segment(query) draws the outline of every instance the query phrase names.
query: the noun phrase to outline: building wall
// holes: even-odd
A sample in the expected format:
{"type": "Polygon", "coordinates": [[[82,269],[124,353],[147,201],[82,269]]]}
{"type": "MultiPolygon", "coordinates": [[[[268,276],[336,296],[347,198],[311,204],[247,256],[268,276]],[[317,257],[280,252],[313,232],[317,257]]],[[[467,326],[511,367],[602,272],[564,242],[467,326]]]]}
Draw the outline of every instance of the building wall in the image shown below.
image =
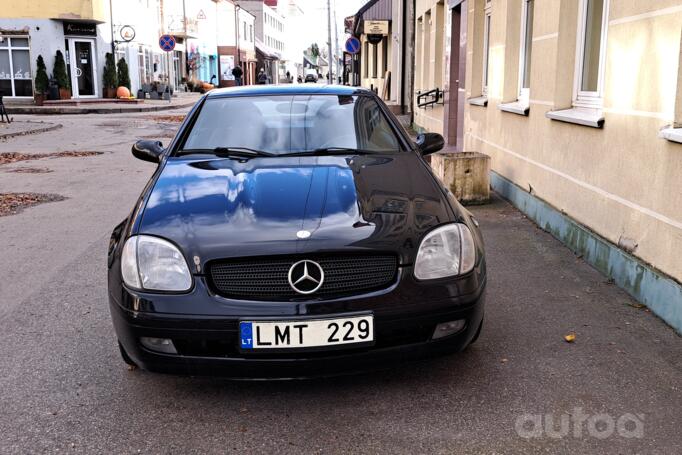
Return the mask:
{"type": "Polygon", "coordinates": [[[84,20],[105,21],[109,18],[108,7],[108,3],[104,0],[62,0],[56,1],[34,0],[27,1],[3,1],[0,14],[4,19],[21,18],[44,18],[74,20],[84,20]]]}
{"type": "MultiPolygon", "coordinates": [[[[360,38],[362,51],[360,68],[361,86],[367,88],[374,88],[383,99],[388,100],[385,93],[383,93],[385,81],[386,70],[390,70],[393,75],[397,72],[393,69],[391,64],[393,52],[393,44],[391,38],[391,31],[389,25],[389,35],[384,37],[382,42],[375,45],[371,43],[367,40],[367,35],[362,34],[360,38]]],[[[393,99],[396,97],[389,86],[388,91],[393,99]]]]}
{"type": "MultiPolygon", "coordinates": [[[[499,110],[499,103],[513,101],[516,84],[508,81],[518,77],[518,40],[510,38],[521,33],[514,8],[520,8],[521,0],[492,0],[488,100],[487,106],[467,105],[465,111],[465,150],[482,152],[492,157],[491,169],[542,199],[612,242],[632,251],[634,255],[677,280],[682,279],[682,145],[658,137],[659,130],[675,121],[675,102],[680,89],[680,39],[682,28],[682,7],[678,0],[611,0],[609,4],[604,76],[603,127],[599,128],[557,121],[546,117],[546,112],[571,108],[577,56],[578,0],[535,0],[531,62],[529,114],[525,116],[499,110]]],[[[469,7],[466,96],[480,96],[482,13],[485,0],[470,0],[469,7]]],[[[415,117],[415,122],[439,132],[437,119],[415,117]]]]}

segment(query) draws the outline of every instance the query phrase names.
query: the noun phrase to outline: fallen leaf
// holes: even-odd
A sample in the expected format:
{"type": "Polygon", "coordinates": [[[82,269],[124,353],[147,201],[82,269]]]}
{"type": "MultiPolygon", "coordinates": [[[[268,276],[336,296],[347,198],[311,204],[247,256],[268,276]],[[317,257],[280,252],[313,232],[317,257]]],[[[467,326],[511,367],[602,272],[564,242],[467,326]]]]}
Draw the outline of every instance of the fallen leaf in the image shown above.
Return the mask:
{"type": "Polygon", "coordinates": [[[576,338],[576,334],[574,332],[570,332],[564,336],[564,340],[569,343],[570,343],[574,342],[576,338]]]}

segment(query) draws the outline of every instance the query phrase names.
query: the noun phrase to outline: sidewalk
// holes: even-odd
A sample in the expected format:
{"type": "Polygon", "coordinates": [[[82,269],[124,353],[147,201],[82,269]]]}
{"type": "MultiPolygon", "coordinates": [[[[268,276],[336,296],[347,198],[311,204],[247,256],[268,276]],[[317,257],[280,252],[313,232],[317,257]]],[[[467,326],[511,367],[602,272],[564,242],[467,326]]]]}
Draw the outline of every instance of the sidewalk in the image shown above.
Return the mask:
{"type": "Polygon", "coordinates": [[[48,115],[81,114],[111,114],[145,112],[150,112],[168,110],[182,108],[191,106],[200,98],[201,94],[192,92],[188,93],[184,92],[179,92],[169,101],[148,99],[141,103],[122,103],[118,102],[86,103],[82,105],[72,106],[67,105],[61,106],[50,105],[38,106],[31,104],[12,103],[12,100],[5,99],[5,106],[10,116],[27,114],[48,115]]]}

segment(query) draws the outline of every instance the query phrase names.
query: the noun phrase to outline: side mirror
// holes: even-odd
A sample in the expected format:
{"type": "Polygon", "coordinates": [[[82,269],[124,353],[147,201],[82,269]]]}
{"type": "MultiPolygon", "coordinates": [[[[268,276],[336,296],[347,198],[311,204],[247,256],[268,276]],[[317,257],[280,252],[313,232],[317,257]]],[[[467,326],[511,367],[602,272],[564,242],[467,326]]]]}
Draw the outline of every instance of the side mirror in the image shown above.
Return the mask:
{"type": "Polygon", "coordinates": [[[135,143],[132,147],[132,154],[138,159],[155,163],[159,163],[161,156],[164,151],[163,145],[161,141],[141,140],[135,143]]]}
{"type": "Polygon", "coordinates": [[[441,134],[435,133],[424,133],[418,135],[417,138],[416,143],[420,150],[423,155],[428,155],[439,151],[445,146],[444,139],[441,134]]]}

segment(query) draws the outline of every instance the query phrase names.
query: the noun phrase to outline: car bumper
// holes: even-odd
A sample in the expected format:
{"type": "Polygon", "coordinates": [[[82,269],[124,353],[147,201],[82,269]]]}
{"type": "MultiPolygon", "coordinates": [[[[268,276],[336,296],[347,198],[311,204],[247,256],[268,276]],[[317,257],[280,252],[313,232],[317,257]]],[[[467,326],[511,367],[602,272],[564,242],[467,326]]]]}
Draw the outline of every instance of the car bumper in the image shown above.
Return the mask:
{"type": "MultiPolygon", "coordinates": [[[[110,307],[117,336],[128,355],[140,368],[153,372],[198,375],[213,375],[245,379],[276,379],[333,376],[385,368],[412,360],[419,360],[463,350],[475,336],[483,317],[485,294],[482,286],[479,292],[464,301],[453,302],[449,299],[427,304],[428,311],[409,310],[394,312],[364,310],[374,314],[375,345],[370,347],[333,349],[321,351],[299,351],[284,353],[243,352],[238,349],[238,327],[240,318],[228,316],[201,316],[133,311],[121,305],[110,295],[110,307]],[[172,340],[179,354],[166,354],[149,350],[139,342],[141,337],[167,338],[172,340]],[[462,319],[467,320],[464,328],[450,336],[434,340],[432,336],[437,324],[462,319]]],[[[349,312],[333,312],[311,315],[310,319],[333,316],[343,317],[349,312]]],[[[288,319],[288,316],[275,317],[267,315],[270,320],[288,319]]]]}

